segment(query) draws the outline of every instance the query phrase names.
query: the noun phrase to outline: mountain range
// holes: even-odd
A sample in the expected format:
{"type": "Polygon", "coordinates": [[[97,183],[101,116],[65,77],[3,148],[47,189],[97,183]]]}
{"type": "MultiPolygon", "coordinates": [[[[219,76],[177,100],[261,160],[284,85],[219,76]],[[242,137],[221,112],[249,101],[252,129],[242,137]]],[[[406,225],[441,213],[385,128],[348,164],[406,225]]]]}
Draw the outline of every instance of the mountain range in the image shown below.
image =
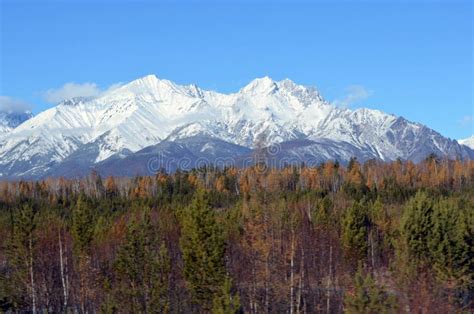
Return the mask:
{"type": "Polygon", "coordinates": [[[243,167],[255,161],[256,152],[263,151],[280,165],[291,163],[317,164],[329,159],[344,163],[355,157],[362,161],[373,159],[391,161],[399,158],[419,162],[432,153],[442,157],[467,159],[474,158],[474,147],[472,138],[461,144],[425,126],[394,115],[371,109],[351,109],[337,107],[324,100],[315,88],[299,85],[289,80],[275,81],[267,77],[255,79],[236,93],[225,94],[201,89],[195,85],[181,85],[149,75],[94,97],[69,99],[32,117],[30,113],[0,113],[0,179],[39,178],[50,176],[83,176],[95,170],[104,175],[124,175],[151,174],[163,168],[169,171],[209,164],[231,164],[243,167]]]}
{"type": "Polygon", "coordinates": [[[10,110],[6,111],[8,110],[2,111],[0,109],[0,137],[3,137],[1,136],[10,132],[15,128],[27,120],[33,117],[32,113],[28,111],[24,112],[20,111],[21,112],[17,112],[10,110]]]}
{"type": "Polygon", "coordinates": [[[472,149],[474,149],[474,135],[471,136],[471,137],[464,139],[459,140],[458,142],[463,145],[470,147],[472,149]]]}

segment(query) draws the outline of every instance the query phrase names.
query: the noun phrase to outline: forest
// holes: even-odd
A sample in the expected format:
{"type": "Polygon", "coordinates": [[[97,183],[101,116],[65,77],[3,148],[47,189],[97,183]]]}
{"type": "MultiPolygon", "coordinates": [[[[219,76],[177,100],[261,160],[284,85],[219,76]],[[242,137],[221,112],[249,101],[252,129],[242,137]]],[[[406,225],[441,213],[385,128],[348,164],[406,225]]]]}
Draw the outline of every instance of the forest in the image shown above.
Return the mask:
{"type": "Polygon", "coordinates": [[[274,169],[262,163],[244,169],[203,167],[198,169],[131,178],[115,177],[104,178],[94,172],[81,179],[51,178],[39,181],[16,181],[0,182],[0,312],[53,313],[357,313],[466,313],[474,311],[474,161],[448,160],[430,156],[418,164],[407,161],[384,162],[373,160],[362,163],[353,158],[346,167],[330,160],[313,168],[303,165],[274,169]]]}

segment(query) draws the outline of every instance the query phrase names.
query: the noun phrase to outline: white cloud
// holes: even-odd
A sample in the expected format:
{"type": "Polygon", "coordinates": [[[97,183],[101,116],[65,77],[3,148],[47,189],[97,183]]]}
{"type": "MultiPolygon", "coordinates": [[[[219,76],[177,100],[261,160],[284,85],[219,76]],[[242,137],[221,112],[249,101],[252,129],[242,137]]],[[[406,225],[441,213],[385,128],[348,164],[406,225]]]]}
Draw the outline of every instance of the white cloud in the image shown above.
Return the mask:
{"type": "Polygon", "coordinates": [[[114,90],[122,86],[124,83],[117,83],[113,84],[106,89],[102,89],[95,83],[88,82],[84,83],[78,83],[70,82],[63,85],[62,87],[50,89],[42,93],[43,94],[43,98],[46,102],[54,104],[60,103],[61,101],[77,97],[96,97],[104,94],[114,90]]]}
{"type": "Polygon", "coordinates": [[[106,90],[102,91],[102,93],[100,94],[104,94],[119,88],[124,85],[122,84],[124,83],[119,82],[121,83],[115,83],[109,86],[106,90]]]}
{"type": "Polygon", "coordinates": [[[347,93],[341,99],[337,99],[333,101],[333,105],[344,108],[347,108],[354,104],[364,100],[371,96],[373,92],[360,85],[352,85],[347,87],[345,91],[347,93]]]}
{"type": "Polygon", "coordinates": [[[466,115],[458,121],[461,126],[466,127],[473,127],[474,125],[474,115],[466,115]]]}
{"type": "Polygon", "coordinates": [[[0,96],[0,111],[13,112],[24,112],[30,110],[31,110],[31,105],[26,102],[6,96],[0,96]]]}
{"type": "Polygon", "coordinates": [[[43,93],[43,97],[47,102],[55,104],[67,99],[70,99],[76,97],[89,97],[98,96],[101,92],[97,84],[93,83],[86,83],[80,84],[72,82],[63,85],[62,87],[54,89],[50,89],[43,93]]]}

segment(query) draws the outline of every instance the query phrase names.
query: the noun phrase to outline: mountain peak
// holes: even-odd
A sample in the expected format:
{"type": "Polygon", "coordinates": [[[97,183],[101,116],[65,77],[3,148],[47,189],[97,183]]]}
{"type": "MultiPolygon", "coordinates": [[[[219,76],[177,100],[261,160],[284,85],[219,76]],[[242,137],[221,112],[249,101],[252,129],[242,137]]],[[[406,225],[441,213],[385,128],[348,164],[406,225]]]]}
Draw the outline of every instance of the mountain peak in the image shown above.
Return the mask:
{"type": "Polygon", "coordinates": [[[287,78],[276,83],[279,89],[299,98],[306,105],[312,104],[315,100],[321,103],[325,102],[323,98],[320,94],[318,90],[314,87],[310,86],[300,85],[291,80],[287,78]]]}
{"type": "Polygon", "coordinates": [[[136,79],[136,81],[150,82],[154,82],[159,81],[159,78],[154,74],[150,74],[146,75],[140,78],[136,79]]]}
{"type": "Polygon", "coordinates": [[[278,89],[278,87],[275,81],[273,81],[270,77],[266,76],[265,76],[261,78],[257,78],[253,80],[243,88],[241,90],[242,92],[249,93],[270,93],[278,89]]]}
{"type": "Polygon", "coordinates": [[[153,74],[150,74],[137,79],[136,79],[125,85],[125,86],[129,85],[138,86],[156,86],[156,84],[160,82],[160,80],[157,76],[153,74]]]}
{"type": "Polygon", "coordinates": [[[121,94],[123,91],[130,92],[136,95],[153,94],[153,95],[161,93],[167,91],[171,92],[172,91],[177,92],[182,87],[168,80],[163,79],[159,79],[156,75],[150,74],[132,81],[128,83],[113,91],[114,94],[121,94]]]}
{"type": "Polygon", "coordinates": [[[278,82],[277,83],[278,87],[289,91],[298,90],[316,90],[313,88],[302,85],[300,85],[291,80],[287,78],[278,82]]]}

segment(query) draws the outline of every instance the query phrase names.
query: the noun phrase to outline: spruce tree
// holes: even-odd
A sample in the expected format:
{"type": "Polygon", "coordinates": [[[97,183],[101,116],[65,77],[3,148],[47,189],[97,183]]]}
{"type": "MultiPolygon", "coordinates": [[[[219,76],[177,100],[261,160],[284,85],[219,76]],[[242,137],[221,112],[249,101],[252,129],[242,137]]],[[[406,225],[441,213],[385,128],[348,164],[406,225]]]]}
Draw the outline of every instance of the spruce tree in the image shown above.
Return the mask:
{"type": "Polygon", "coordinates": [[[345,312],[349,313],[360,314],[396,313],[397,311],[395,299],[393,295],[388,294],[386,290],[377,284],[370,273],[365,274],[363,269],[360,265],[354,277],[354,291],[351,293],[346,293],[344,298],[345,312]]]}
{"type": "Polygon", "coordinates": [[[92,241],[94,233],[94,219],[92,211],[90,205],[86,202],[85,196],[80,195],[73,210],[72,233],[74,240],[74,247],[76,255],[81,256],[85,255],[89,253],[89,246],[92,241]]]}
{"type": "Polygon", "coordinates": [[[72,234],[74,242],[74,248],[75,258],[79,280],[79,295],[81,311],[86,313],[90,297],[90,289],[92,285],[93,277],[91,273],[90,258],[90,245],[93,239],[95,226],[93,214],[90,205],[86,202],[85,198],[82,194],[78,199],[73,209],[72,234]]]}
{"type": "Polygon", "coordinates": [[[410,199],[404,210],[401,220],[402,249],[406,249],[409,258],[418,265],[425,264],[430,261],[429,239],[433,229],[433,223],[432,219],[433,211],[433,202],[425,192],[418,192],[414,197],[410,199]]]}
{"type": "Polygon", "coordinates": [[[35,252],[37,219],[37,209],[29,203],[24,203],[21,207],[16,208],[13,219],[13,232],[6,251],[11,272],[7,274],[5,279],[8,280],[8,285],[4,288],[8,294],[8,300],[4,300],[14,308],[18,307],[22,303],[26,301],[29,306],[29,310],[34,314],[37,310],[37,305],[36,296],[37,292],[35,280],[36,280],[35,269],[35,252]]]}
{"type": "Polygon", "coordinates": [[[355,202],[346,212],[343,218],[342,223],[343,227],[342,232],[342,243],[345,250],[346,256],[355,261],[359,261],[365,258],[367,255],[368,244],[367,246],[368,230],[370,221],[368,215],[368,211],[367,207],[359,202],[355,202]]]}
{"type": "Polygon", "coordinates": [[[171,267],[167,249],[164,243],[158,245],[159,241],[153,225],[152,225],[149,212],[146,210],[139,218],[131,221],[128,226],[125,242],[120,248],[114,266],[117,282],[116,293],[116,302],[119,306],[118,307],[130,313],[141,312],[139,313],[156,312],[165,313],[169,311],[169,301],[168,297],[169,281],[169,275],[171,267]]]}
{"type": "Polygon", "coordinates": [[[223,231],[221,227],[217,222],[215,212],[210,207],[202,191],[198,192],[191,205],[183,212],[182,223],[182,229],[180,243],[184,264],[184,276],[194,301],[202,310],[207,312],[211,310],[213,300],[221,293],[225,280],[225,263],[224,259],[225,249],[225,243],[223,231]]]}
{"type": "Polygon", "coordinates": [[[221,294],[216,296],[214,299],[212,313],[215,314],[233,314],[240,313],[240,300],[239,296],[232,292],[232,282],[230,278],[226,277],[224,284],[222,287],[221,294]]]}
{"type": "Polygon", "coordinates": [[[472,242],[473,236],[473,208],[463,208],[456,200],[441,200],[434,205],[433,212],[432,223],[433,227],[429,235],[427,242],[432,265],[438,278],[443,281],[453,283],[457,286],[462,286],[466,287],[471,286],[473,282],[474,264],[473,258],[474,254],[472,242]]]}

